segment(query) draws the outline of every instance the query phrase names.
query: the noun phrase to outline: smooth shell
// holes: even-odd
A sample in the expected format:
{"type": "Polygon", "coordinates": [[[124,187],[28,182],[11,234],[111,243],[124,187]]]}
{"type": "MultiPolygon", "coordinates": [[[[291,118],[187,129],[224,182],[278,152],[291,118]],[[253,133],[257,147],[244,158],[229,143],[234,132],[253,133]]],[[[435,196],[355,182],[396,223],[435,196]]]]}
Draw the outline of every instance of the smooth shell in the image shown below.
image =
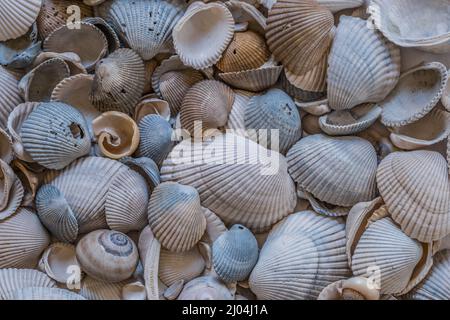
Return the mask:
{"type": "Polygon", "coordinates": [[[331,284],[324,288],[317,299],[318,300],[379,300],[380,296],[379,290],[375,288],[373,284],[371,284],[370,279],[362,277],[355,277],[347,279],[338,281],[331,284]]]}
{"type": "Polygon", "coordinates": [[[80,283],[81,279],[76,279],[76,281],[72,281],[74,277],[73,278],[74,271],[81,270],[81,268],[76,258],[75,246],[63,243],[52,243],[44,252],[39,262],[39,269],[47,274],[49,277],[62,284],[66,284],[70,283],[75,286],[80,283]]]}

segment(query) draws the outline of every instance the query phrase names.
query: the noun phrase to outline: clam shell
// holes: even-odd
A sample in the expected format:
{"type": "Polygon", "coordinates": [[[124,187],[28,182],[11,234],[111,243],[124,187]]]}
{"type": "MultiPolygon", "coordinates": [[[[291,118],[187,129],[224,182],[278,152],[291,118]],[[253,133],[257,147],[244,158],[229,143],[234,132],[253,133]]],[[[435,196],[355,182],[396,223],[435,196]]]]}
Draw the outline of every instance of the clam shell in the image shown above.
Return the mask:
{"type": "Polygon", "coordinates": [[[258,252],[259,254],[258,244],[254,235],[248,229],[241,225],[235,225],[215,240],[212,247],[212,259],[215,272],[216,272],[223,281],[228,283],[232,282],[245,280],[253,269],[258,259],[258,252]]]}
{"type": "Polygon", "coordinates": [[[0,268],[35,268],[41,254],[50,243],[50,238],[45,229],[41,224],[36,214],[28,209],[20,208],[14,215],[5,220],[0,223],[0,268]]]}
{"type": "Polygon", "coordinates": [[[225,4],[230,11],[236,24],[242,24],[246,25],[248,30],[254,31],[264,36],[265,32],[266,24],[266,19],[264,15],[256,8],[257,5],[253,3],[249,3],[242,1],[235,0],[225,1],[225,4]]]}
{"type": "Polygon", "coordinates": [[[128,279],[133,273],[136,268],[139,257],[138,251],[136,246],[130,238],[124,234],[116,231],[106,230],[98,230],[90,233],[83,237],[78,243],[76,247],[76,256],[83,270],[90,276],[99,280],[114,282],[119,282],[128,279]]]}
{"type": "MultiPolygon", "coordinates": [[[[315,198],[308,192],[300,189],[303,196],[307,201],[308,199],[309,204],[313,210],[314,211],[319,214],[326,216],[332,217],[345,216],[349,213],[350,208],[348,207],[336,206],[320,201],[315,198]]],[[[296,193],[299,194],[299,192],[296,193]]]]}
{"type": "Polygon", "coordinates": [[[9,73],[6,69],[0,66],[0,128],[5,129],[7,124],[9,114],[11,113],[14,108],[22,102],[22,99],[19,93],[18,82],[13,75],[9,73]]]}
{"type": "Polygon", "coordinates": [[[334,32],[334,19],[332,13],[327,9],[318,5],[314,0],[278,0],[269,11],[267,22],[266,35],[267,43],[276,60],[281,62],[289,71],[299,75],[306,73],[310,70],[321,60],[331,44],[334,32]]]}
{"type": "Polygon", "coordinates": [[[97,16],[101,17],[112,26],[119,36],[131,48],[141,56],[143,60],[149,60],[162,51],[166,43],[170,38],[174,27],[183,14],[184,6],[179,2],[171,0],[167,1],[159,0],[139,0],[132,2],[125,0],[113,0],[101,4],[96,9],[97,16]]]}
{"type": "Polygon", "coordinates": [[[84,297],[68,290],[56,288],[28,287],[13,291],[6,295],[6,300],[47,300],[45,301],[54,300],[86,300],[84,297]]]}
{"type": "Polygon", "coordinates": [[[46,274],[36,270],[28,269],[12,269],[2,268],[0,271],[0,299],[4,299],[7,294],[14,291],[25,288],[32,287],[47,287],[52,288],[56,287],[56,282],[49,278],[46,274]]]}
{"type": "Polygon", "coordinates": [[[162,117],[169,122],[171,113],[169,103],[156,97],[156,93],[155,95],[151,95],[143,97],[140,102],[136,105],[133,117],[136,123],[139,123],[141,119],[147,115],[153,114],[158,115],[162,117]]]}
{"type": "Polygon", "coordinates": [[[71,28],[70,24],[65,24],[54,31],[46,38],[43,45],[44,51],[57,53],[72,52],[77,54],[80,58],[83,66],[89,71],[93,70],[97,62],[107,54],[108,50],[108,43],[106,38],[102,31],[93,25],[85,22],[79,22],[79,28],[71,28]]]}
{"type": "Polygon", "coordinates": [[[338,281],[331,284],[324,288],[316,300],[380,300],[380,295],[379,290],[370,286],[370,280],[366,278],[362,277],[355,277],[347,279],[338,281]]]}
{"type": "Polygon", "coordinates": [[[439,153],[431,151],[413,151],[411,152],[395,152],[390,154],[380,163],[377,173],[377,182],[380,193],[385,202],[393,220],[398,223],[407,235],[422,242],[429,242],[440,239],[450,233],[450,185],[448,181],[448,170],[446,161],[439,153]]]}
{"type": "Polygon", "coordinates": [[[124,287],[127,283],[126,281],[116,282],[109,282],[98,280],[87,275],[83,280],[81,284],[81,288],[79,292],[80,295],[89,300],[121,300],[122,296],[122,291],[124,287]]]}
{"type": "Polygon", "coordinates": [[[214,141],[194,142],[185,140],[176,146],[163,164],[161,171],[161,181],[174,181],[195,187],[200,195],[202,205],[213,211],[227,224],[242,224],[256,232],[257,231],[266,229],[293,211],[296,203],[295,187],[287,172],[287,163],[283,156],[274,151],[270,151],[248,139],[229,133],[215,137],[214,141]],[[214,154],[208,153],[203,154],[205,150],[215,150],[214,154]],[[180,151],[189,149],[189,154],[180,151]]]}
{"type": "Polygon", "coordinates": [[[255,293],[258,299],[316,299],[324,288],[334,282],[347,278],[349,274],[345,252],[345,225],[342,220],[320,216],[311,211],[304,211],[290,215],[272,230],[261,251],[258,261],[249,278],[250,289],[255,293]]]}
{"type": "Polygon", "coordinates": [[[363,103],[371,102],[376,103],[385,99],[397,83],[400,75],[400,50],[394,45],[390,43],[376,30],[369,28],[366,21],[358,18],[342,16],[340,20],[330,54],[327,80],[328,86],[328,97],[331,108],[335,110],[350,109],[363,103]]]}
{"type": "Polygon", "coordinates": [[[221,280],[215,277],[211,276],[203,276],[194,279],[187,283],[186,283],[177,300],[234,300],[234,296],[221,280]]]}
{"type": "Polygon", "coordinates": [[[121,47],[121,44],[118,36],[112,27],[103,19],[99,17],[87,17],[82,20],[95,26],[102,31],[106,38],[108,43],[108,50],[110,54],[121,47]]]}
{"type": "Polygon", "coordinates": [[[442,64],[437,62],[433,62],[412,69],[402,74],[397,86],[386,99],[379,104],[383,110],[381,119],[383,124],[390,127],[400,127],[414,122],[422,118],[434,108],[439,101],[447,84],[448,78],[447,68],[442,64]]]}
{"type": "Polygon", "coordinates": [[[75,246],[69,244],[61,243],[52,243],[44,252],[39,262],[39,268],[41,271],[46,273],[49,277],[62,284],[67,284],[71,279],[72,271],[71,273],[71,268],[78,267],[80,271],[81,269],[76,258],[75,246]]]}
{"type": "Polygon", "coordinates": [[[98,63],[96,67],[94,81],[90,95],[90,99],[94,106],[101,112],[110,111],[120,111],[129,114],[131,114],[136,104],[140,99],[144,89],[145,75],[145,70],[143,61],[132,49],[119,49],[98,63]]]}
{"type": "Polygon", "coordinates": [[[9,163],[13,160],[14,154],[13,147],[13,143],[11,138],[7,132],[0,128],[0,159],[7,163],[9,163]]]}
{"type": "Polygon", "coordinates": [[[358,137],[331,137],[321,134],[317,134],[303,138],[288,151],[287,158],[290,175],[297,184],[316,198],[327,203],[345,207],[351,206],[359,202],[371,200],[376,197],[376,183],[375,179],[377,167],[377,156],[374,148],[369,142],[358,137]]]}
{"type": "Polygon", "coordinates": [[[170,251],[179,252],[183,252],[189,250],[200,240],[204,233],[206,226],[206,220],[203,214],[200,204],[200,198],[197,190],[192,187],[172,182],[167,182],[159,185],[155,188],[151,196],[148,207],[148,216],[149,224],[156,237],[163,247],[170,251]]]}
{"type": "Polygon", "coordinates": [[[245,90],[257,92],[262,91],[271,87],[275,85],[283,69],[283,66],[269,65],[255,69],[233,72],[223,73],[219,73],[218,76],[222,81],[235,88],[245,90]]]}
{"type": "Polygon", "coordinates": [[[365,0],[317,0],[317,3],[327,8],[332,12],[335,13],[342,10],[346,9],[355,8],[362,6],[364,4],[365,0]]]}
{"type": "Polygon", "coordinates": [[[77,239],[78,233],[78,222],[73,212],[63,194],[55,186],[49,185],[44,185],[38,190],[36,197],[36,207],[39,218],[42,223],[50,232],[53,235],[60,240],[66,242],[73,242],[77,239]]]}
{"type": "Polygon", "coordinates": [[[62,169],[76,159],[89,153],[91,143],[88,129],[84,118],[81,113],[69,105],[57,102],[41,103],[28,115],[27,119],[23,122],[20,135],[25,149],[30,155],[34,161],[49,169],[62,169]]]}
{"type": "Polygon", "coordinates": [[[1,5],[0,16],[0,41],[4,41],[18,38],[26,33],[35,21],[41,8],[42,0],[4,0],[1,5]]]}
{"type": "Polygon", "coordinates": [[[206,208],[202,208],[206,219],[206,228],[205,233],[201,241],[203,241],[209,244],[212,244],[217,238],[228,230],[220,218],[214,213],[210,210],[206,208]]]}

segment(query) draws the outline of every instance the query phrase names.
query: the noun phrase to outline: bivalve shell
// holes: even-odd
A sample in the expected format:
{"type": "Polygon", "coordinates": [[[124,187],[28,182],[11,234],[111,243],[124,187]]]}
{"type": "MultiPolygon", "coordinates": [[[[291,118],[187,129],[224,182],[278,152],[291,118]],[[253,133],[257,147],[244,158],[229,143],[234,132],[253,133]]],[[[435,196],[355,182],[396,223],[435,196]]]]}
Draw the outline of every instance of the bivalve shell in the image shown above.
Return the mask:
{"type": "Polygon", "coordinates": [[[4,299],[7,294],[23,288],[34,287],[47,287],[52,288],[56,287],[56,283],[44,273],[37,270],[29,269],[18,269],[2,268],[0,271],[0,299],[4,299]]]}
{"type": "Polygon", "coordinates": [[[39,263],[39,269],[53,279],[59,283],[64,284],[70,283],[75,286],[80,283],[81,279],[75,279],[78,281],[71,281],[73,277],[73,271],[80,270],[81,269],[76,258],[75,246],[63,243],[52,243],[44,252],[39,263]]]}
{"type": "Polygon", "coordinates": [[[9,114],[11,113],[14,108],[22,102],[18,87],[18,82],[13,75],[9,73],[6,69],[0,66],[0,128],[5,129],[7,124],[9,114]]]}
{"type": "Polygon", "coordinates": [[[3,0],[0,6],[0,41],[4,41],[18,38],[26,33],[35,21],[41,8],[42,0],[3,0]]]}

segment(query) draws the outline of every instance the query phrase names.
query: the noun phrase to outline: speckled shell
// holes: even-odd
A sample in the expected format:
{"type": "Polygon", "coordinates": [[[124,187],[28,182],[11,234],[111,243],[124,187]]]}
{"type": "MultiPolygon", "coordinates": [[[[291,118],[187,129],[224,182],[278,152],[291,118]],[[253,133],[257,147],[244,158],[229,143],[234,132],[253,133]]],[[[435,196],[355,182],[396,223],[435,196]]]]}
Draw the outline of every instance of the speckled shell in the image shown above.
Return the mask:
{"type": "Polygon", "coordinates": [[[136,246],[130,238],[124,234],[116,231],[106,230],[98,230],[90,233],[83,237],[78,243],[76,247],[76,256],[84,272],[93,277],[99,280],[114,282],[119,282],[128,279],[133,273],[136,268],[139,257],[138,251],[136,246]]]}
{"type": "Polygon", "coordinates": [[[350,273],[347,266],[347,261],[345,253],[345,225],[342,220],[320,216],[311,211],[303,211],[291,215],[272,229],[260,253],[258,261],[249,278],[250,289],[255,293],[258,299],[316,299],[322,290],[328,285],[336,281],[347,278],[350,273]]]}
{"type": "Polygon", "coordinates": [[[214,270],[224,282],[230,283],[236,281],[242,281],[247,278],[258,260],[258,245],[255,236],[246,227],[239,225],[235,225],[214,241],[212,248],[212,258],[214,270]]]}
{"type": "Polygon", "coordinates": [[[411,152],[395,152],[390,154],[380,163],[377,173],[377,182],[380,193],[385,202],[393,220],[397,222],[408,236],[423,242],[429,242],[440,239],[450,233],[450,185],[448,181],[448,170],[446,161],[439,153],[431,151],[413,151],[411,152]]]}
{"type": "Polygon", "coordinates": [[[4,299],[7,294],[23,288],[34,287],[45,287],[52,288],[56,287],[56,282],[49,278],[46,274],[36,270],[30,269],[14,269],[2,268],[0,271],[0,300],[4,299]]]}
{"type": "Polygon", "coordinates": [[[106,20],[112,26],[119,36],[125,42],[145,60],[150,60],[163,49],[165,44],[170,38],[174,27],[183,14],[184,6],[179,2],[172,0],[167,1],[159,0],[139,0],[135,1],[121,0],[113,0],[101,4],[96,9],[97,16],[99,16],[106,20]]]}
{"type": "Polygon", "coordinates": [[[366,21],[358,18],[341,16],[329,58],[328,76],[327,80],[328,86],[328,96],[330,107],[335,110],[349,109],[363,103],[371,102],[375,103],[385,99],[397,83],[400,75],[400,49],[390,43],[376,30],[369,28],[366,21]]]}
{"type": "Polygon", "coordinates": [[[377,167],[377,157],[376,152],[372,145],[367,141],[358,137],[331,137],[321,134],[317,134],[303,138],[289,150],[287,157],[289,172],[294,181],[319,200],[332,204],[346,207],[351,206],[359,202],[371,200],[376,197],[376,183],[375,179],[377,167]]]}
{"type": "Polygon", "coordinates": [[[61,103],[52,102],[39,104],[29,115],[22,125],[21,132],[21,138],[25,149],[36,162],[49,169],[62,169],[76,159],[89,153],[91,143],[88,129],[84,118],[81,113],[71,106],[61,103]]]}
{"type": "Polygon", "coordinates": [[[86,276],[81,283],[81,287],[79,293],[81,295],[85,298],[89,300],[121,300],[123,287],[126,285],[127,281],[115,282],[109,282],[98,280],[89,276],[86,276]]]}
{"type": "Polygon", "coordinates": [[[5,129],[7,124],[8,117],[14,108],[22,102],[22,99],[19,93],[18,82],[13,75],[9,73],[6,69],[0,66],[0,128],[5,129]]]}
{"type": "Polygon", "coordinates": [[[149,202],[148,211],[148,218],[150,226],[156,237],[163,247],[170,251],[179,252],[183,252],[192,248],[202,237],[206,227],[206,220],[203,214],[200,204],[200,198],[197,190],[192,187],[172,182],[167,182],[159,185],[154,189],[149,202]]]}
{"type": "Polygon", "coordinates": [[[194,279],[187,283],[186,283],[177,300],[234,300],[234,296],[221,280],[215,277],[211,276],[203,276],[194,279]]]}
{"type": "Polygon", "coordinates": [[[213,142],[193,142],[185,140],[176,146],[164,163],[161,169],[161,181],[174,181],[195,187],[198,191],[203,205],[214,212],[227,224],[242,224],[256,232],[266,229],[293,211],[296,203],[295,187],[287,172],[287,163],[283,156],[274,151],[269,152],[263,147],[243,137],[229,133],[224,135],[216,136],[213,142]],[[202,158],[204,148],[210,148],[216,151],[214,155],[207,153],[206,157],[202,158]],[[190,150],[192,154],[180,153],[181,150],[190,150]]]}
{"type": "Polygon", "coordinates": [[[5,300],[33,300],[31,301],[39,300],[47,300],[45,301],[54,300],[85,300],[85,298],[71,291],[63,289],[56,288],[36,287],[27,287],[11,292],[5,296],[5,300]]]}
{"type": "Polygon", "coordinates": [[[39,269],[47,274],[51,278],[59,283],[64,284],[71,283],[73,286],[77,285],[77,281],[72,281],[72,270],[77,267],[81,269],[76,258],[75,246],[69,244],[63,243],[53,243],[45,250],[39,262],[39,269]]]}
{"type": "Polygon", "coordinates": [[[30,27],[35,21],[40,11],[42,0],[3,0],[0,9],[0,41],[4,41],[18,38],[26,33],[30,27]]]}
{"type": "Polygon", "coordinates": [[[35,268],[41,254],[50,243],[50,239],[48,234],[35,213],[25,208],[20,208],[14,215],[5,220],[0,223],[0,268],[35,268]]]}

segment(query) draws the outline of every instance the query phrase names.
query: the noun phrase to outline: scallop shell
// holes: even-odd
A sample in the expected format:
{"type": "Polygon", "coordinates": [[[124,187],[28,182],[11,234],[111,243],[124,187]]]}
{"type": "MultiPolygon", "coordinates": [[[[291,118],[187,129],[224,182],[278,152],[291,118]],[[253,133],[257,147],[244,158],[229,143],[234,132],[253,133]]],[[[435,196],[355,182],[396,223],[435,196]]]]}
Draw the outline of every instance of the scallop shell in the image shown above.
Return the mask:
{"type": "Polygon", "coordinates": [[[359,202],[371,200],[376,197],[376,183],[375,179],[377,167],[377,156],[374,148],[369,142],[358,137],[331,137],[321,134],[317,134],[303,138],[288,151],[287,158],[290,175],[296,183],[319,200],[332,204],[345,207],[351,206],[359,202]]]}
{"type": "Polygon", "coordinates": [[[375,288],[370,282],[370,279],[362,277],[355,277],[347,279],[338,281],[331,284],[324,288],[316,300],[380,300],[380,295],[379,290],[375,288]]]}
{"type": "Polygon", "coordinates": [[[211,245],[217,238],[228,230],[220,218],[214,213],[210,210],[206,208],[202,208],[206,219],[206,228],[205,233],[201,241],[205,242],[211,245]]]}
{"type": "Polygon", "coordinates": [[[36,270],[30,269],[10,269],[2,268],[0,271],[0,300],[4,299],[6,295],[11,292],[21,289],[31,287],[45,287],[52,288],[56,287],[56,282],[49,278],[46,274],[36,270]]]}
{"type": "Polygon", "coordinates": [[[83,19],[84,22],[89,23],[95,26],[102,31],[106,38],[108,43],[108,50],[110,54],[121,47],[121,44],[118,36],[113,28],[103,19],[99,17],[87,17],[83,19]]]}
{"type": "Polygon", "coordinates": [[[11,292],[6,295],[6,300],[47,300],[45,301],[54,300],[86,300],[82,296],[67,290],[56,288],[27,287],[29,288],[24,288],[11,292]]]}
{"type": "Polygon", "coordinates": [[[446,161],[439,153],[431,151],[413,151],[411,152],[395,152],[390,154],[380,163],[377,173],[377,182],[380,193],[385,202],[393,220],[399,224],[407,235],[413,238],[426,243],[440,239],[450,233],[450,185],[448,181],[448,170],[446,161]]]}
{"type": "Polygon", "coordinates": [[[236,89],[235,94],[235,98],[231,110],[229,114],[228,121],[226,127],[227,129],[232,130],[237,134],[244,136],[247,136],[247,132],[245,130],[245,124],[244,117],[246,108],[248,103],[254,94],[236,89]]]}
{"type": "Polygon", "coordinates": [[[0,159],[7,163],[10,163],[13,159],[14,156],[12,139],[11,138],[7,132],[0,128],[0,159]]]}
{"type": "Polygon", "coordinates": [[[35,21],[40,11],[42,0],[3,0],[0,6],[0,41],[4,41],[18,38],[26,33],[35,21]]]}
{"type": "Polygon", "coordinates": [[[329,114],[320,117],[319,122],[320,128],[329,135],[351,135],[365,130],[375,123],[381,114],[382,109],[374,104],[369,103],[360,105],[349,110],[340,110],[334,111],[329,114]]]}
{"type": "Polygon", "coordinates": [[[181,60],[185,65],[193,67],[195,69],[204,69],[209,67],[218,62],[222,54],[230,43],[233,37],[234,31],[234,23],[233,16],[225,5],[217,2],[205,4],[199,1],[191,3],[184,15],[174,27],[172,35],[175,49],[181,60]]]}
{"type": "Polygon", "coordinates": [[[327,9],[319,5],[313,0],[278,0],[269,11],[267,22],[266,35],[267,43],[276,60],[281,62],[285,68],[294,73],[300,75],[310,71],[321,60],[331,44],[334,33],[334,19],[332,13],[327,9]]]}
{"type": "Polygon", "coordinates": [[[375,103],[384,100],[396,85],[400,75],[400,50],[394,45],[390,43],[376,30],[369,28],[366,21],[358,18],[341,16],[329,58],[328,76],[327,80],[328,86],[328,97],[331,108],[335,110],[350,109],[363,103],[371,102],[375,103]]]}
{"type": "Polygon", "coordinates": [[[159,0],[139,0],[132,2],[125,0],[113,0],[101,4],[96,9],[97,15],[106,20],[115,30],[120,37],[135,51],[141,56],[143,60],[149,60],[161,52],[166,42],[170,39],[173,28],[183,14],[184,6],[179,2],[171,0],[167,1],[159,0]]]}
{"type": "Polygon", "coordinates": [[[347,278],[349,274],[345,252],[345,225],[342,220],[320,216],[311,211],[304,211],[290,215],[272,230],[261,251],[258,261],[249,278],[250,289],[255,293],[258,299],[316,299],[324,288],[334,282],[347,278]]]}
{"type": "Polygon", "coordinates": [[[90,233],[83,237],[78,243],[76,249],[76,256],[83,270],[90,276],[99,280],[114,282],[119,282],[128,279],[133,273],[136,268],[139,257],[136,246],[131,239],[124,234],[116,231],[106,230],[98,230],[90,233]]]}
{"type": "Polygon", "coordinates": [[[80,58],[83,66],[89,71],[93,70],[97,62],[107,54],[108,50],[108,42],[102,31],[93,25],[85,22],[79,22],[79,28],[71,28],[70,23],[65,24],[54,31],[46,38],[43,45],[44,51],[57,53],[72,52],[77,54],[80,58]]]}
{"type": "Polygon", "coordinates": [[[89,300],[121,300],[122,296],[122,291],[124,287],[127,283],[125,281],[117,282],[109,282],[98,280],[87,275],[83,280],[81,284],[81,288],[79,292],[80,295],[89,300]]]}
{"type": "Polygon", "coordinates": [[[194,279],[187,283],[186,283],[177,300],[234,300],[234,296],[226,286],[221,280],[215,277],[211,276],[203,276],[194,279]]]}
{"type": "Polygon", "coordinates": [[[21,139],[26,150],[36,162],[49,169],[62,169],[76,159],[89,153],[91,144],[89,134],[85,120],[81,113],[69,105],[62,103],[53,102],[49,103],[41,103],[32,111],[22,125],[21,132],[21,139]]]}
{"type": "MultiPolygon", "coordinates": [[[[78,263],[76,256],[75,246],[69,244],[61,243],[52,243],[44,252],[39,262],[39,269],[43,272],[45,272],[49,277],[62,284],[67,284],[71,280],[72,274],[71,269],[78,267],[80,271],[81,269],[78,263]]],[[[78,283],[74,283],[75,285],[78,283]]]]}
{"type": "Polygon", "coordinates": [[[150,199],[148,209],[148,217],[150,226],[156,237],[163,247],[170,251],[179,252],[183,252],[192,248],[202,237],[206,227],[206,220],[202,212],[200,204],[200,198],[197,190],[192,187],[172,182],[166,182],[157,186],[153,192],[150,199]]]}
{"type": "Polygon", "coordinates": [[[212,247],[212,255],[214,270],[224,282],[231,283],[229,282],[241,281],[245,280],[249,275],[253,269],[258,259],[258,252],[259,254],[258,244],[254,235],[248,229],[241,225],[235,225],[215,240],[212,247]]]}
{"type": "Polygon", "coordinates": [[[166,101],[156,98],[156,94],[152,95],[149,95],[142,98],[135,108],[133,117],[137,124],[141,119],[147,115],[153,114],[158,115],[165,119],[165,120],[169,122],[171,113],[169,103],[166,101]]]}
{"type": "Polygon", "coordinates": [[[355,8],[362,6],[364,4],[365,0],[317,0],[317,3],[327,8],[332,12],[335,13],[342,10],[346,9],[355,8]]]}
{"type": "Polygon", "coordinates": [[[6,69],[0,66],[0,128],[5,129],[7,124],[9,114],[11,113],[14,108],[22,102],[22,99],[19,93],[18,82],[13,75],[9,73],[6,69]]]}
{"type": "Polygon", "coordinates": [[[194,142],[186,140],[177,145],[163,164],[161,171],[161,181],[174,181],[195,187],[199,192],[202,204],[216,214],[227,224],[242,224],[256,232],[266,229],[293,211],[296,203],[295,187],[287,172],[287,164],[285,158],[275,151],[270,151],[248,139],[229,133],[215,137],[214,141],[194,142]],[[209,150],[214,150],[214,154],[208,152],[204,154],[204,149],[209,150]],[[190,152],[181,152],[183,150],[190,152]]]}
{"type": "Polygon", "coordinates": [[[143,61],[132,49],[119,49],[101,61],[96,66],[94,81],[90,95],[90,99],[94,106],[102,112],[109,111],[120,111],[129,114],[131,114],[136,104],[140,99],[144,89],[145,75],[145,70],[143,61]]]}
{"type": "Polygon", "coordinates": [[[45,229],[41,224],[36,214],[28,209],[20,208],[14,215],[5,220],[0,223],[0,268],[35,268],[41,254],[50,243],[50,238],[45,229]]]}
{"type": "Polygon", "coordinates": [[[57,58],[63,60],[68,66],[70,70],[71,75],[83,74],[87,74],[86,68],[83,65],[80,57],[76,53],[72,52],[64,52],[60,53],[50,52],[41,52],[36,58],[33,62],[32,67],[36,67],[48,60],[57,58]]]}
{"type": "Polygon", "coordinates": [[[383,124],[390,127],[400,127],[414,122],[422,118],[434,108],[439,101],[447,84],[448,78],[447,68],[443,64],[436,62],[432,62],[412,69],[402,74],[397,86],[386,99],[379,104],[383,110],[381,119],[383,124]]]}

